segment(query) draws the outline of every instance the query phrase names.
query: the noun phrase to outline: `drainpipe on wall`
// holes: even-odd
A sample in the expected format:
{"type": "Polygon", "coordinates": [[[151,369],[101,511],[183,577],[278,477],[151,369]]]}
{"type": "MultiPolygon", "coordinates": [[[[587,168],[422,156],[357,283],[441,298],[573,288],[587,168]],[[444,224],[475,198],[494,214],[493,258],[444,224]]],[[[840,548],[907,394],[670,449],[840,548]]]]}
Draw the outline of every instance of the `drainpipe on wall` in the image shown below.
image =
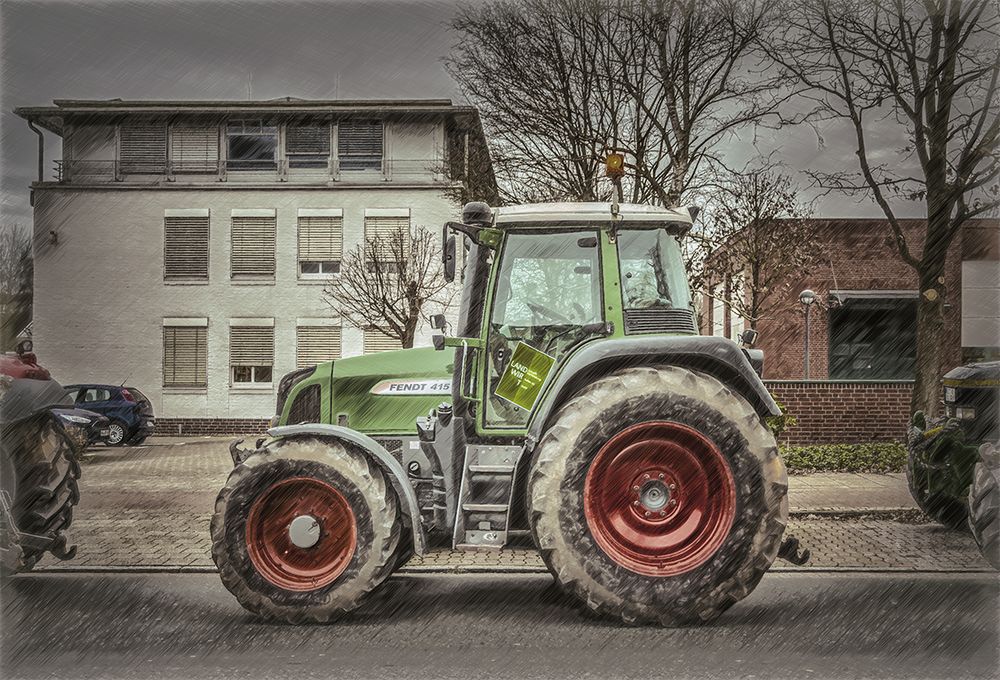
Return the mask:
{"type": "MultiPolygon", "coordinates": [[[[37,182],[40,183],[43,181],[44,169],[44,137],[43,132],[34,125],[33,121],[27,120],[28,127],[38,135],[38,148],[37,171],[37,182]]],[[[34,208],[34,190],[32,189],[29,196],[29,203],[34,208]]]]}

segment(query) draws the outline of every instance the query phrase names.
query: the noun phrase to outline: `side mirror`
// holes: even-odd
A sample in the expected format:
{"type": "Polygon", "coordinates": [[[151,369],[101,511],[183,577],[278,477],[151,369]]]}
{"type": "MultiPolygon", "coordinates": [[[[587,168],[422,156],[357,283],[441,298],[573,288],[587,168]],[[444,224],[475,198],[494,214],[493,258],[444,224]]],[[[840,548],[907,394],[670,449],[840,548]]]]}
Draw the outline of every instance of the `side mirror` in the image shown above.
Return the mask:
{"type": "Polygon", "coordinates": [[[445,240],[443,251],[443,255],[444,277],[447,282],[452,282],[455,280],[456,268],[456,240],[454,235],[449,235],[445,240]]]}
{"type": "Polygon", "coordinates": [[[758,330],[750,329],[745,329],[740,335],[740,342],[745,346],[750,347],[755,344],[759,336],[758,330]]]}
{"type": "Polygon", "coordinates": [[[31,353],[33,349],[33,344],[31,340],[23,340],[17,344],[16,349],[16,354],[21,355],[31,353]]]}
{"type": "Polygon", "coordinates": [[[431,337],[434,350],[441,351],[445,349],[445,336],[441,334],[436,334],[431,337]]]}
{"type": "Polygon", "coordinates": [[[444,331],[447,325],[447,321],[444,314],[432,314],[429,319],[431,328],[437,330],[444,331]]]}

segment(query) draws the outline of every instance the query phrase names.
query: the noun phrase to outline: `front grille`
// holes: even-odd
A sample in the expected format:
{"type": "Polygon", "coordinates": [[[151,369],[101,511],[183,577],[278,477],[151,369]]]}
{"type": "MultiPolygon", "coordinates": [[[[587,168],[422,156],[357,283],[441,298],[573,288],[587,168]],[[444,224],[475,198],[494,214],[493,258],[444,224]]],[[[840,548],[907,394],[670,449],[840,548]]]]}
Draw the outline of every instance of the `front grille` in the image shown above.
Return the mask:
{"type": "Polygon", "coordinates": [[[697,334],[693,311],[686,309],[654,308],[652,309],[625,309],[624,314],[625,330],[626,334],[657,333],[697,334]]]}
{"type": "Polygon", "coordinates": [[[321,400],[320,387],[317,383],[306,387],[298,393],[289,410],[288,424],[309,423],[316,423],[320,422],[320,406],[321,400]]]}

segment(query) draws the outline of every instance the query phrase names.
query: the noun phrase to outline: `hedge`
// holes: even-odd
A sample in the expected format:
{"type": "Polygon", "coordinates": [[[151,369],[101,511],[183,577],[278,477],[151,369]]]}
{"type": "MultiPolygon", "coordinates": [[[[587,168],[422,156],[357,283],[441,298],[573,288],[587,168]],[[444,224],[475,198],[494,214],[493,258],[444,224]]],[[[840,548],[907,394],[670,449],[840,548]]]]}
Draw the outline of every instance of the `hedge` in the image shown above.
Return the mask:
{"type": "Polygon", "coordinates": [[[878,473],[901,472],[906,468],[907,452],[905,445],[898,443],[868,443],[866,444],[829,444],[805,446],[780,446],[780,452],[789,472],[855,472],[878,473]]]}

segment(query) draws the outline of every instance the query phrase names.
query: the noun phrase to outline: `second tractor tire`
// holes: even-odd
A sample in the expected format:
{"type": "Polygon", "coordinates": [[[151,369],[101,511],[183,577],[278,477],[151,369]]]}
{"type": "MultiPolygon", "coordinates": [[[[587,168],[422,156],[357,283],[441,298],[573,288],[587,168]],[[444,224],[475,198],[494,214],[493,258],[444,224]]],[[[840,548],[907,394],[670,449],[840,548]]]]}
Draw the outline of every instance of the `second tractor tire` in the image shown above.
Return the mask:
{"type": "Polygon", "coordinates": [[[776,558],[787,521],[787,476],[772,435],[748,401],[714,378],[691,370],[669,366],[623,369],[595,381],[557,411],[533,457],[528,490],[530,522],[536,544],[559,585],[597,613],[619,618],[628,623],[657,623],[670,626],[711,621],[751,592],[776,558]],[[684,533],[699,517],[715,519],[693,535],[684,533]],[[618,492],[628,498],[616,500],[618,492]]]}
{"type": "Polygon", "coordinates": [[[354,609],[391,574],[402,529],[396,494],[376,465],[360,452],[338,442],[313,439],[281,440],[235,467],[218,497],[211,523],[212,553],[224,584],[245,608],[265,618],[293,623],[326,622],[354,609]],[[317,544],[304,548],[288,543],[290,521],[307,514],[320,518],[317,544]]]}
{"type": "Polygon", "coordinates": [[[994,447],[988,456],[983,456],[976,466],[969,496],[969,528],[975,539],[983,556],[995,569],[1000,570],[1000,467],[997,460],[997,451],[994,447]]]}
{"type": "Polygon", "coordinates": [[[932,480],[931,477],[937,475],[955,475],[951,469],[937,470],[929,467],[922,461],[920,453],[910,447],[907,460],[906,475],[909,490],[912,498],[922,512],[935,521],[951,529],[965,530],[967,528],[968,510],[966,498],[941,491],[934,491],[935,483],[942,480],[932,480]]]}

